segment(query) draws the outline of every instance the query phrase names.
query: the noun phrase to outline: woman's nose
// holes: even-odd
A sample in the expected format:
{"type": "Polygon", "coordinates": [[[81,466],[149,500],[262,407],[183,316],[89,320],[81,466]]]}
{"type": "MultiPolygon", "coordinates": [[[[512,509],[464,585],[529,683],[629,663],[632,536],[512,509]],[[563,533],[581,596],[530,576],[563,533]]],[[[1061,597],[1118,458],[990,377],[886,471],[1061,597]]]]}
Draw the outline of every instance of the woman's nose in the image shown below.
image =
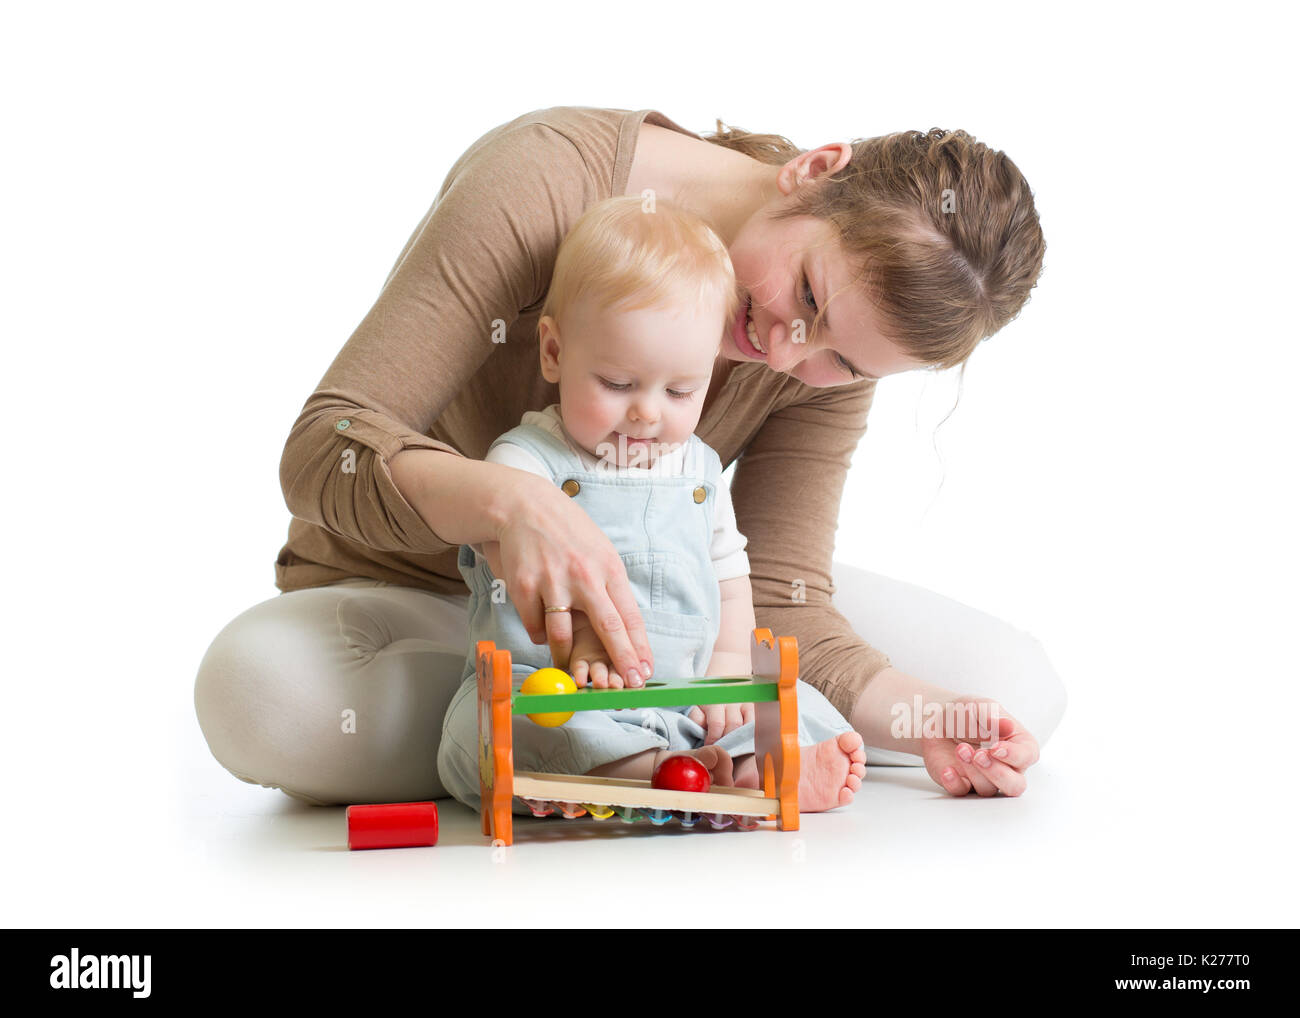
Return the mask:
{"type": "Polygon", "coordinates": [[[807,343],[802,340],[804,332],[798,319],[793,330],[782,322],[775,322],[769,330],[766,337],[761,337],[767,352],[767,362],[772,369],[787,373],[808,355],[807,343]]]}

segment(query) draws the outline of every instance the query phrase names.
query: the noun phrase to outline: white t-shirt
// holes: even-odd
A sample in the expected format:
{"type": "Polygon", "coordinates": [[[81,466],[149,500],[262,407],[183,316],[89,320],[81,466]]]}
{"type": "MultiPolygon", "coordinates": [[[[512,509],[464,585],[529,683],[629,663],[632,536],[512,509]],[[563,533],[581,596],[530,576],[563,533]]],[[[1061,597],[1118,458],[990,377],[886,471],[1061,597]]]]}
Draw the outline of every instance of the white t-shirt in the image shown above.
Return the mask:
{"type": "MultiPolygon", "coordinates": [[[[579,457],[585,470],[603,469],[615,473],[688,474],[702,472],[702,468],[691,460],[698,458],[698,449],[693,443],[683,442],[680,448],[667,451],[651,466],[618,467],[609,464],[572,441],[563,427],[559,404],[552,404],[543,411],[528,411],[521,418],[521,424],[537,427],[557,436],[579,457]]],[[[750,574],[750,567],[745,547],[748,540],[738,531],[729,488],[724,482],[717,486],[715,506],[715,525],[710,550],[718,582],[750,574]]],[[[551,472],[530,452],[507,441],[494,445],[485,458],[488,462],[500,463],[552,479],[551,472]]],[[[482,554],[481,545],[471,545],[478,554],[482,554]]]]}

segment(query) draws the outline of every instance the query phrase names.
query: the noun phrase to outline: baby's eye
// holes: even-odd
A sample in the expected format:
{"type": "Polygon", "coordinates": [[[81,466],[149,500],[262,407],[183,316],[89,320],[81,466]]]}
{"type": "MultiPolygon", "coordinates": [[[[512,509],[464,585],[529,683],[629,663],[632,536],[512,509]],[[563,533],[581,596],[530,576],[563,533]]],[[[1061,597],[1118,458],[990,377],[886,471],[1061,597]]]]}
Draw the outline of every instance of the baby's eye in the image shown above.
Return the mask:
{"type": "Polygon", "coordinates": [[[670,389],[668,389],[669,396],[679,399],[689,399],[694,395],[694,391],[683,392],[670,389]]]}
{"type": "Polygon", "coordinates": [[[615,384],[610,382],[602,377],[598,376],[599,380],[604,387],[613,391],[622,392],[631,388],[630,383],[615,384]]]}

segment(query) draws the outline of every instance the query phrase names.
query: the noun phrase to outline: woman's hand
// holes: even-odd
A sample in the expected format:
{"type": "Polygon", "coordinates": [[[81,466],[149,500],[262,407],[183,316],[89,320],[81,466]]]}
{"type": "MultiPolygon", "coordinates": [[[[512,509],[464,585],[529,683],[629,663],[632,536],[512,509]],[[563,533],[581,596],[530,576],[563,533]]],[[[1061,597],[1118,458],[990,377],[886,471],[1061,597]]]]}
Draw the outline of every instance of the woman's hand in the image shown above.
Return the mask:
{"type": "Polygon", "coordinates": [[[607,537],[578,504],[545,479],[519,470],[520,480],[496,541],[483,542],[484,552],[494,575],[505,581],[505,588],[534,644],[548,643],[555,666],[567,669],[574,646],[574,612],[580,612],[605,652],[614,672],[632,686],[642,686],[653,670],[653,657],[640,611],[620,557],[607,537]],[[572,612],[544,612],[546,606],[570,606],[572,612]]]}
{"type": "Polygon", "coordinates": [[[1000,793],[1009,796],[1020,796],[1026,789],[1025,770],[1039,760],[1039,746],[1035,737],[995,701],[987,698],[963,697],[954,702],[965,704],[990,704],[997,712],[989,712],[989,720],[996,716],[996,731],[991,732],[993,741],[986,750],[970,743],[970,739],[979,740],[982,733],[969,732],[969,739],[926,737],[921,738],[921,754],[929,775],[953,796],[964,796],[973,790],[984,798],[1000,793]]]}

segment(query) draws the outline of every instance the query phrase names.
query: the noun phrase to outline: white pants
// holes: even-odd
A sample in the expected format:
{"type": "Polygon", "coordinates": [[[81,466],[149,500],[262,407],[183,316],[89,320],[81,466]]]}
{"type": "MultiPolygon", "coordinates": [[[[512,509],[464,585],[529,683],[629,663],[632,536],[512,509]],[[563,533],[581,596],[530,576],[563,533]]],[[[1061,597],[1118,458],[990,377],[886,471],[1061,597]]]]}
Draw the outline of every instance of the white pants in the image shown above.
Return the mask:
{"type": "MultiPolygon", "coordinates": [[[[360,578],[274,596],[237,616],[214,638],[199,667],[194,699],[200,727],[215,758],[241,780],[281,790],[302,801],[322,805],[416,801],[448,796],[438,777],[437,760],[444,715],[459,685],[467,651],[467,596],[444,595],[360,578]]],[[[834,603],[862,638],[886,652],[897,669],[935,685],[996,699],[1044,745],[1062,717],[1067,696],[1039,641],[1006,623],[946,597],[836,561],[833,566],[834,603]]],[[[921,764],[918,756],[868,747],[868,764],[921,764]]]]}

